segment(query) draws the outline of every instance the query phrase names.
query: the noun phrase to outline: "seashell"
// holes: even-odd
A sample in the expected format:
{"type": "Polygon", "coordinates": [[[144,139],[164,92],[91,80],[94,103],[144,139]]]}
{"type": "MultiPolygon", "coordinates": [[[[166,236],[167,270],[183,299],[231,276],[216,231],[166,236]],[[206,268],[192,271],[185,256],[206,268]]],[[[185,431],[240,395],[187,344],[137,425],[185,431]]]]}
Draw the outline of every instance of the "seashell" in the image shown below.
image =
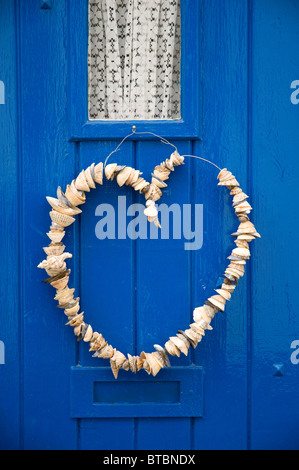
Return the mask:
{"type": "Polygon", "coordinates": [[[203,336],[205,336],[205,332],[203,327],[198,324],[200,323],[195,322],[191,324],[190,325],[191,329],[198,335],[203,336]]]}
{"type": "Polygon", "coordinates": [[[165,349],[169,355],[176,356],[180,357],[180,351],[174,343],[170,340],[165,343],[165,349]]]}
{"type": "Polygon", "coordinates": [[[233,201],[233,206],[235,206],[235,205],[240,203],[241,202],[245,201],[248,197],[248,195],[246,195],[243,191],[239,193],[235,195],[234,194],[233,201]]]}
{"type": "Polygon", "coordinates": [[[99,350],[98,349],[97,357],[101,358],[108,359],[112,358],[114,354],[114,348],[110,345],[106,344],[104,347],[99,350]]]}
{"type": "Polygon", "coordinates": [[[81,325],[77,326],[74,328],[74,334],[77,336],[79,336],[81,332],[81,325]]]}
{"type": "Polygon", "coordinates": [[[218,184],[218,185],[222,186],[233,187],[239,186],[239,184],[237,180],[236,181],[235,177],[231,177],[233,178],[222,181],[220,180],[218,184]]]}
{"type": "Polygon", "coordinates": [[[236,214],[237,214],[244,211],[244,212],[248,213],[252,210],[252,206],[246,201],[240,203],[234,207],[236,214]]]}
{"type": "Polygon", "coordinates": [[[164,357],[166,357],[168,358],[167,354],[166,356],[161,353],[157,351],[155,351],[151,353],[151,355],[154,359],[154,360],[158,362],[160,366],[160,368],[162,368],[166,367],[166,366],[165,362],[164,357]]]}
{"type": "Polygon", "coordinates": [[[218,308],[223,312],[225,309],[225,300],[222,296],[218,295],[214,295],[208,299],[209,302],[214,305],[218,308]]]}
{"type": "MultiPolygon", "coordinates": [[[[130,172],[127,179],[126,178],[125,185],[127,186],[131,186],[131,184],[132,184],[135,177],[135,172],[137,171],[133,168],[131,168],[130,172]]],[[[135,181],[137,181],[138,177],[137,177],[135,181]]]]}
{"type": "Polygon", "coordinates": [[[176,150],[171,154],[170,159],[171,163],[172,162],[174,166],[178,166],[184,164],[184,157],[179,154],[177,150],[176,150]]]}
{"type": "Polygon", "coordinates": [[[172,336],[172,337],[169,338],[174,344],[183,354],[187,356],[188,354],[188,348],[183,340],[177,337],[172,336]]]}
{"type": "Polygon", "coordinates": [[[230,300],[231,296],[231,295],[227,290],[219,289],[215,289],[216,292],[223,297],[224,297],[225,300],[230,300]]]}
{"type": "Polygon", "coordinates": [[[190,328],[185,330],[185,333],[190,340],[193,347],[195,348],[197,346],[198,342],[200,342],[202,338],[202,335],[200,335],[190,328]]]}
{"type": "Polygon", "coordinates": [[[64,312],[66,315],[70,315],[77,314],[80,309],[80,305],[78,301],[75,305],[65,309],[64,312]]]}
{"type": "Polygon", "coordinates": [[[146,355],[146,359],[149,365],[150,371],[150,373],[154,376],[158,375],[157,374],[163,366],[161,362],[161,359],[157,357],[157,353],[154,352],[149,354],[147,352],[146,355]]]}
{"type": "Polygon", "coordinates": [[[83,323],[84,313],[84,312],[81,313],[71,318],[66,324],[67,325],[74,326],[78,326],[82,324],[83,323]]]}
{"type": "Polygon", "coordinates": [[[156,186],[160,188],[164,188],[167,187],[167,184],[159,178],[153,173],[152,174],[152,183],[156,185],[156,186]]]}
{"type": "Polygon", "coordinates": [[[77,191],[74,185],[74,183],[73,181],[71,185],[67,185],[65,193],[67,197],[73,206],[77,206],[81,204],[85,203],[85,194],[83,199],[83,197],[82,197],[78,191],[77,191]]]}
{"type": "Polygon", "coordinates": [[[150,186],[150,185],[145,179],[143,183],[143,184],[139,189],[139,193],[141,194],[145,194],[148,190],[150,186]]]}
{"type": "Polygon", "coordinates": [[[217,176],[217,180],[218,179],[222,178],[227,171],[228,171],[227,168],[223,168],[219,173],[217,176]]]}
{"type": "Polygon", "coordinates": [[[62,214],[53,210],[54,211],[50,211],[50,216],[53,222],[63,227],[66,227],[72,224],[75,220],[76,219],[66,214],[62,214]]]}
{"type": "Polygon", "coordinates": [[[45,283],[49,283],[58,290],[61,290],[65,288],[68,282],[69,276],[69,275],[71,271],[69,268],[68,270],[59,274],[55,276],[53,276],[41,282],[45,283]],[[64,284],[65,282],[65,286],[64,284]]]}
{"type": "Polygon", "coordinates": [[[74,206],[73,207],[69,207],[69,206],[64,204],[58,199],[52,197],[48,197],[48,195],[46,198],[47,200],[54,210],[63,214],[69,215],[70,216],[78,214],[82,212],[80,209],[74,206]]]}
{"type": "Polygon", "coordinates": [[[254,224],[250,221],[245,221],[247,222],[240,223],[237,233],[241,234],[243,233],[248,234],[255,233],[256,231],[254,224]]]}
{"type": "Polygon", "coordinates": [[[113,374],[116,380],[119,370],[126,359],[126,358],[121,352],[114,349],[114,353],[112,357],[110,359],[110,363],[113,374]]]}
{"type": "MultiPolygon", "coordinates": [[[[89,188],[95,189],[96,187],[94,180],[91,173],[91,166],[89,166],[84,172],[89,188]]],[[[91,164],[94,165],[94,164],[95,163],[91,164]]]]}
{"type": "Polygon", "coordinates": [[[134,356],[136,359],[135,358],[136,362],[136,367],[137,371],[140,371],[143,366],[144,359],[143,359],[139,356],[134,356]]]}
{"type": "Polygon", "coordinates": [[[83,341],[85,342],[89,342],[91,340],[93,333],[93,331],[91,325],[88,325],[87,329],[83,337],[83,341]]]}
{"type": "MultiPolygon", "coordinates": [[[[207,313],[207,306],[200,306],[202,307],[198,307],[193,310],[193,320],[196,322],[200,322],[198,321],[203,320],[205,321],[209,324],[211,322],[212,318],[207,313]]],[[[213,310],[212,307],[211,310],[213,310]]]]}
{"type": "Polygon", "coordinates": [[[115,163],[110,163],[112,164],[108,164],[105,168],[105,175],[108,180],[112,177],[113,174],[118,165],[115,163]]]}
{"type": "MultiPolygon", "coordinates": [[[[92,339],[91,340],[90,347],[90,351],[100,350],[104,348],[108,344],[104,337],[100,334],[96,332],[95,332],[92,339]]],[[[114,351],[113,352],[114,354],[114,351]]]]}
{"type": "Polygon", "coordinates": [[[232,250],[232,255],[238,258],[245,259],[249,259],[250,257],[250,250],[245,248],[236,248],[232,250]]]}
{"type": "Polygon", "coordinates": [[[90,188],[88,184],[84,169],[79,174],[75,181],[75,186],[77,190],[80,190],[86,192],[90,192],[90,188]]]}
{"type": "Polygon", "coordinates": [[[236,187],[231,188],[230,193],[230,195],[234,195],[238,194],[242,192],[242,189],[241,188],[236,186],[236,187]]]}
{"type": "Polygon", "coordinates": [[[144,179],[144,178],[139,177],[137,181],[133,184],[132,183],[132,187],[136,190],[134,191],[137,191],[145,187],[146,184],[147,186],[147,184],[144,179]]]}
{"type": "MultiPolygon", "coordinates": [[[[167,159],[166,158],[165,163],[166,169],[167,167],[170,171],[174,171],[174,168],[173,163],[171,159],[167,159]]],[[[182,156],[181,158],[183,158],[182,156]]]]}
{"type": "Polygon", "coordinates": [[[164,168],[156,167],[154,170],[154,174],[153,172],[154,177],[158,178],[158,180],[163,181],[168,179],[169,178],[170,170],[164,168]]]}
{"type": "Polygon", "coordinates": [[[136,364],[136,357],[134,356],[130,356],[132,355],[128,354],[128,359],[131,372],[136,373],[137,369],[136,364]]]}
{"type": "Polygon", "coordinates": [[[69,289],[71,288],[67,288],[65,289],[56,291],[56,297],[55,295],[54,299],[59,301],[65,297],[71,295],[69,294],[73,294],[75,290],[75,288],[69,289]]]}
{"type": "Polygon", "coordinates": [[[161,361],[162,361],[163,365],[162,367],[171,367],[170,361],[169,360],[168,355],[165,349],[166,348],[164,348],[157,344],[155,344],[154,347],[159,356],[161,361]]]}
{"type": "Polygon", "coordinates": [[[158,214],[158,210],[157,209],[154,205],[152,205],[148,206],[144,211],[144,214],[148,217],[152,217],[156,218],[158,214]]]}
{"type": "Polygon", "coordinates": [[[234,290],[236,286],[235,284],[229,284],[223,283],[221,286],[221,290],[224,290],[230,292],[228,293],[232,293],[234,290]]]}
{"type": "Polygon", "coordinates": [[[159,220],[156,218],[154,221],[155,226],[156,226],[161,229],[161,226],[159,220]]]}
{"type": "Polygon", "coordinates": [[[44,252],[49,256],[58,256],[62,254],[66,246],[61,243],[57,243],[52,244],[52,243],[47,247],[43,247],[44,252]]]}
{"type": "Polygon", "coordinates": [[[95,165],[94,169],[94,173],[93,178],[95,181],[97,183],[101,185],[103,184],[103,162],[101,162],[96,165],[95,165]]]}
{"type": "Polygon", "coordinates": [[[156,185],[152,183],[152,184],[149,185],[148,189],[145,194],[145,197],[147,200],[150,199],[154,201],[156,201],[161,198],[162,192],[156,185]]]}
{"type": "Polygon", "coordinates": [[[230,171],[226,170],[219,173],[221,174],[218,175],[218,179],[222,182],[234,178],[234,176],[230,171]]]}
{"type": "Polygon", "coordinates": [[[130,360],[126,359],[123,364],[122,367],[124,370],[128,371],[130,368],[129,361],[130,360]]]}
{"type": "Polygon", "coordinates": [[[52,230],[51,231],[47,233],[47,235],[53,243],[60,243],[63,238],[65,235],[65,231],[61,232],[62,231],[57,232],[52,230]]]}
{"type": "Polygon", "coordinates": [[[121,187],[123,186],[129,177],[131,173],[132,169],[131,167],[127,167],[127,165],[124,169],[119,172],[116,178],[117,180],[118,185],[121,187]]]}
{"type": "Polygon", "coordinates": [[[60,186],[58,186],[57,191],[57,197],[60,202],[65,205],[71,207],[69,208],[73,208],[74,206],[73,207],[70,201],[69,201],[63,192],[60,186]]]}

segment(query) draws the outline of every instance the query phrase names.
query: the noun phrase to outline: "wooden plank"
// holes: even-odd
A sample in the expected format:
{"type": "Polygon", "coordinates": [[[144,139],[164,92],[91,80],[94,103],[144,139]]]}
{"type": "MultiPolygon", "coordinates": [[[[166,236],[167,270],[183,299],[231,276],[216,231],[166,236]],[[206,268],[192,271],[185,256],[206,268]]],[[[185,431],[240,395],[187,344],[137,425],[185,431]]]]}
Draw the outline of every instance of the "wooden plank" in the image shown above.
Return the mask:
{"type": "Polygon", "coordinates": [[[297,313],[297,275],[299,259],[298,252],[296,248],[299,223],[294,211],[295,202],[298,198],[298,173],[299,169],[298,152],[299,141],[298,126],[298,106],[291,103],[291,83],[298,78],[298,63],[299,3],[289,0],[277,0],[270,3],[266,1],[253,1],[253,20],[252,29],[253,41],[252,64],[252,185],[254,209],[254,222],[262,237],[253,248],[252,299],[253,329],[252,394],[252,448],[257,449],[297,449],[299,440],[298,424],[299,416],[298,402],[299,396],[298,384],[299,366],[291,362],[291,343],[299,338],[299,319],[297,313]],[[277,376],[274,364],[283,364],[283,375],[277,376]]]}
{"type": "MultiPolygon", "coordinates": [[[[202,104],[203,127],[202,131],[203,139],[202,145],[195,143],[193,153],[209,159],[221,167],[226,167],[234,173],[243,188],[247,191],[247,2],[230,1],[203,1],[201,8],[202,104]]],[[[247,330],[248,270],[249,260],[244,278],[240,279],[238,287],[227,304],[225,313],[218,313],[212,323],[213,331],[208,332],[195,351],[195,363],[205,368],[205,406],[203,419],[194,419],[193,449],[243,449],[247,447],[247,330]]],[[[193,307],[199,306],[213,294],[228,263],[227,257],[235,246],[230,235],[238,227],[238,221],[231,206],[231,196],[226,188],[217,187],[217,169],[207,163],[194,160],[193,164],[194,184],[193,202],[204,204],[204,236],[202,248],[194,252],[192,261],[193,271],[193,307]]]]}
{"type": "MultiPolygon", "coordinates": [[[[120,188],[115,179],[112,183],[104,177],[104,184],[87,195],[87,202],[84,207],[80,223],[80,295],[86,322],[90,322],[94,330],[101,332],[107,341],[125,354],[134,350],[134,338],[135,304],[134,285],[135,275],[132,261],[134,254],[132,240],[126,236],[126,208],[132,204],[134,197],[134,190],[125,186],[120,188]],[[110,223],[115,224],[115,230],[110,232],[105,239],[101,239],[104,231],[109,230],[110,223]],[[111,213],[108,225],[102,229],[100,225],[102,220],[107,217],[111,213]]],[[[113,415],[120,419],[108,420],[100,420],[101,426],[105,425],[106,432],[105,439],[99,445],[98,432],[99,424],[96,419],[80,423],[80,444],[82,448],[103,448],[104,441],[108,449],[115,446],[115,434],[120,426],[128,439],[129,447],[133,444],[134,436],[134,419],[123,420],[123,415],[120,410],[113,415]]],[[[118,143],[117,142],[81,142],[80,147],[80,169],[85,168],[93,162],[105,161],[106,157],[114,150],[118,143]]],[[[134,166],[134,142],[125,142],[119,151],[109,159],[108,163],[114,162],[134,166]]],[[[109,360],[93,358],[85,343],[80,348],[79,363],[85,366],[89,365],[95,370],[109,366],[109,360]]],[[[98,418],[111,415],[104,410],[108,407],[103,406],[99,413],[94,416],[98,418]]],[[[112,394],[114,385],[113,380],[110,385],[112,394]]],[[[71,390],[75,394],[79,389],[71,390]]],[[[103,372],[99,371],[100,377],[103,372]]]]}
{"type": "MultiPolygon", "coordinates": [[[[20,235],[22,242],[21,250],[24,269],[23,274],[23,303],[22,314],[24,337],[24,390],[24,449],[73,449],[76,445],[76,423],[69,417],[69,403],[68,398],[70,366],[75,363],[75,344],[72,331],[65,326],[65,317],[53,299],[55,292],[51,286],[41,285],[41,281],[48,276],[36,267],[45,256],[41,248],[50,242],[46,235],[51,221],[48,213],[50,208],[45,198],[48,194],[55,197],[58,184],[63,187],[73,179],[75,167],[75,155],[73,149],[68,142],[67,124],[67,64],[68,52],[66,2],[57,2],[52,10],[40,9],[35,1],[19,2],[20,9],[22,113],[21,117],[22,135],[22,192],[23,230],[20,235]]],[[[72,227],[64,239],[67,249],[73,250],[72,227]]],[[[71,270],[74,262],[69,262],[71,270]]],[[[72,272],[70,284],[73,280],[72,272]]]]}
{"type": "Polygon", "coordinates": [[[20,402],[20,351],[21,345],[19,323],[20,312],[19,231],[19,195],[18,136],[18,110],[17,106],[18,92],[17,69],[16,53],[17,49],[17,20],[14,2],[1,2],[0,29],[0,43],[5,46],[0,48],[0,78],[2,85],[2,92],[0,100],[0,127],[1,131],[0,148],[0,172],[1,176],[0,193],[2,203],[0,207],[1,227],[1,234],[0,255],[2,268],[1,273],[0,292],[2,316],[0,337],[1,345],[0,370],[0,410],[1,420],[0,449],[18,449],[20,445],[20,431],[22,423],[20,418],[22,406],[20,402]]]}
{"type": "MultiPolygon", "coordinates": [[[[116,382],[110,368],[78,367],[73,367],[71,373],[71,396],[70,400],[71,406],[71,416],[75,418],[130,418],[149,417],[153,418],[160,417],[170,418],[177,417],[202,416],[203,402],[203,372],[201,368],[195,367],[176,367],[171,369],[160,371],[159,376],[155,377],[149,376],[144,372],[135,375],[121,370],[116,382]],[[84,396],[84,401],[80,398],[84,396]]],[[[109,428],[109,420],[105,426],[109,428]]]]}
{"type": "MultiPolygon", "coordinates": [[[[137,325],[136,344],[138,355],[143,350],[149,352],[154,350],[153,344],[163,344],[167,341],[169,336],[175,335],[178,329],[184,329],[188,327],[191,318],[190,303],[190,251],[184,250],[183,229],[181,238],[173,239],[172,216],[170,216],[170,226],[169,237],[155,239],[150,237],[150,232],[148,232],[148,239],[136,239],[136,252],[137,256],[136,271],[137,304],[136,319],[137,325]]],[[[171,422],[173,434],[177,436],[173,442],[169,443],[169,435],[165,434],[165,424],[160,420],[152,419],[148,421],[141,420],[138,424],[137,431],[137,443],[139,449],[159,442],[160,447],[177,446],[190,447],[190,420],[176,420],[171,422]]],[[[168,205],[177,204],[178,213],[180,218],[178,224],[182,229],[182,205],[190,203],[190,168],[187,164],[176,168],[174,172],[167,181],[168,187],[163,190],[163,195],[157,204],[163,203],[168,205]]],[[[158,141],[137,144],[137,165],[144,173],[148,179],[155,166],[171,155],[173,148],[163,145],[158,141]]],[[[188,366],[191,362],[190,356],[184,357],[170,359],[172,366],[188,366]]],[[[181,154],[190,154],[191,145],[187,142],[174,142],[181,154]]],[[[139,203],[144,204],[144,197],[142,196],[138,199],[139,203]]],[[[163,218],[161,222],[163,227],[163,218]]]]}

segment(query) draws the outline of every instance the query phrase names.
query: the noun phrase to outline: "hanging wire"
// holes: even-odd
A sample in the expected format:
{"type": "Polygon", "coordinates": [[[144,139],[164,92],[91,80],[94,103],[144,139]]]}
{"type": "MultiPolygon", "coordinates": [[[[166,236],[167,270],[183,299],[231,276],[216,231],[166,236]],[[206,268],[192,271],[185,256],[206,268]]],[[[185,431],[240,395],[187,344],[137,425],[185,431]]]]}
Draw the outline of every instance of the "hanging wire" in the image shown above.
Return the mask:
{"type": "MultiPolygon", "coordinates": [[[[132,126],[132,132],[123,138],[122,140],[114,150],[109,154],[105,160],[104,164],[104,168],[105,168],[108,161],[112,154],[116,153],[120,148],[123,143],[130,137],[134,135],[146,135],[144,134],[151,135],[156,137],[161,141],[159,142],[172,146],[177,152],[177,147],[166,139],[154,133],[148,131],[142,132],[136,132],[136,126],[132,126]]],[[[182,157],[186,157],[195,158],[206,162],[209,163],[215,167],[221,172],[221,168],[214,163],[202,157],[197,156],[193,155],[181,155],[182,157]]]]}

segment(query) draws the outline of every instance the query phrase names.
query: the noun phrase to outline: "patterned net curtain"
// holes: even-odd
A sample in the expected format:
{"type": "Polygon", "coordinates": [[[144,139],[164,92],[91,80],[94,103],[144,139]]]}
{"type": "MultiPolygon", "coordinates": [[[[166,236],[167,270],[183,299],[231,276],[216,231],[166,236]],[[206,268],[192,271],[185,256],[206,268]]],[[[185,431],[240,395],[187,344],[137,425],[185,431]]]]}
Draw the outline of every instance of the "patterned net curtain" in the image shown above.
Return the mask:
{"type": "Polygon", "coordinates": [[[164,119],[180,119],[180,65],[181,41],[180,0],[89,0],[89,7],[88,80],[88,97],[89,119],[93,120],[164,119]]]}

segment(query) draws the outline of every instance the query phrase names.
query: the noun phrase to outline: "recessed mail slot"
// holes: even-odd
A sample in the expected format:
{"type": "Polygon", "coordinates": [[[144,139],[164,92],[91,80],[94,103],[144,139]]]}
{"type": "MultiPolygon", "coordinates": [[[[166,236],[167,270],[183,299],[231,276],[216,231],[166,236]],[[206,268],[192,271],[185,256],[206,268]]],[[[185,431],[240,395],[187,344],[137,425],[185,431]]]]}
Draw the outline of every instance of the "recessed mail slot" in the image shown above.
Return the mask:
{"type": "Polygon", "coordinates": [[[180,399],[180,382],[169,381],[167,382],[154,381],[150,382],[136,381],[121,381],[119,382],[115,381],[112,387],[110,382],[94,382],[94,403],[105,403],[109,404],[118,403],[169,403],[179,403],[180,399]]]}
{"type": "Polygon", "coordinates": [[[110,368],[77,367],[71,367],[71,383],[70,391],[71,417],[76,418],[136,417],[201,417],[203,409],[203,368],[194,366],[186,367],[174,367],[160,371],[159,376],[153,377],[141,372],[137,375],[132,374],[128,377],[129,372],[120,371],[118,379],[114,379],[110,368]]]}

